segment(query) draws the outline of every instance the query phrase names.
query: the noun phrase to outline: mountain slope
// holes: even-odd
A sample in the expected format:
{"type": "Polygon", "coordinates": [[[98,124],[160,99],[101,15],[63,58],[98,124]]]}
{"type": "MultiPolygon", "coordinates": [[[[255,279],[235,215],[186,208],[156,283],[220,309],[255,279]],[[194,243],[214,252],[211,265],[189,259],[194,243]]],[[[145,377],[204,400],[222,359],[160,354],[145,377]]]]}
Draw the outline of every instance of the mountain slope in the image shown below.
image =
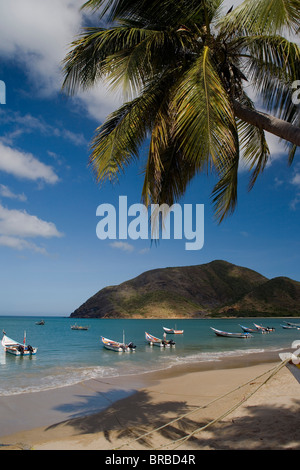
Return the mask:
{"type": "Polygon", "coordinates": [[[242,297],[239,301],[228,307],[221,309],[222,313],[229,313],[234,314],[234,312],[244,312],[245,315],[250,315],[254,313],[259,314],[276,316],[275,315],[299,316],[300,312],[300,283],[285,277],[276,277],[260,285],[242,297]]]}
{"type": "Polygon", "coordinates": [[[72,313],[70,317],[119,318],[182,318],[203,317],[211,315],[243,315],[246,311],[253,315],[257,312],[273,312],[287,314],[295,313],[299,305],[300,293],[300,283],[286,278],[277,278],[270,280],[255,271],[219,260],[202,265],[182,267],[173,267],[148,271],[131,280],[125,282],[117,286],[106,287],[98,292],[72,313]]]}

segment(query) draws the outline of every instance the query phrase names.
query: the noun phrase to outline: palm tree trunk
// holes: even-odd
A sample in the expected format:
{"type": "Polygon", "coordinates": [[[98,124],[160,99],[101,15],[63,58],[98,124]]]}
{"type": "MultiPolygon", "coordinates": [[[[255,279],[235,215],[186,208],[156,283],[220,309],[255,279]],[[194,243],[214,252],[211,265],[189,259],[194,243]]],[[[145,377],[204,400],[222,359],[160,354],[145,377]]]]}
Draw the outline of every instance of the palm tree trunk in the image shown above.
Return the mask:
{"type": "Polygon", "coordinates": [[[234,100],[233,105],[235,116],[244,121],[277,136],[294,144],[300,147],[300,127],[296,126],[281,119],[274,117],[262,112],[251,109],[241,104],[234,100]]]}

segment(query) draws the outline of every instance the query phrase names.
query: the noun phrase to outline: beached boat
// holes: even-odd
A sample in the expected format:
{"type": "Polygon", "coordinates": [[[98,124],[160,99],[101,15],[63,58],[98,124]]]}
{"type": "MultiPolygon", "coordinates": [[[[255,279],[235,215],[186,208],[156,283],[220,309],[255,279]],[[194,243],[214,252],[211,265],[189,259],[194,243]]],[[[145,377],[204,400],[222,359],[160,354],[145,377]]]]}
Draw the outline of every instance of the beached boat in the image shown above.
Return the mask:
{"type": "Polygon", "coordinates": [[[152,335],[146,332],[145,333],[145,338],[148,343],[152,346],[153,345],[161,347],[168,347],[175,346],[175,342],[172,340],[167,340],[165,339],[163,340],[152,335]]]}
{"type": "Polygon", "coordinates": [[[23,344],[16,341],[8,337],[4,331],[3,332],[2,345],[4,349],[4,351],[15,356],[31,356],[36,354],[37,352],[37,348],[33,347],[30,345],[26,345],[26,332],[24,332],[24,337],[23,344]]]}
{"type": "Polygon", "coordinates": [[[184,330],[178,330],[176,329],[163,327],[163,331],[164,329],[165,333],[170,334],[183,334],[184,332],[184,330]]]}
{"type": "Polygon", "coordinates": [[[81,330],[85,331],[89,329],[89,326],[81,326],[74,324],[76,325],[72,325],[71,328],[73,330],[81,330]]]}
{"type": "Polygon", "coordinates": [[[254,322],[254,325],[258,331],[262,331],[260,332],[265,333],[271,332],[276,330],[275,329],[274,327],[265,327],[261,325],[255,324],[254,322]]]}
{"type": "Polygon", "coordinates": [[[253,333],[257,332],[257,329],[255,329],[243,326],[244,325],[239,325],[242,329],[244,332],[253,333]]]}
{"type": "Polygon", "coordinates": [[[124,340],[123,343],[108,339],[104,337],[101,337],[101,338],[103,345],[106,349],[111,350],[117,352],[131,352],[135,351],[136,347],[132,342],[131,342],[127,344],[126,345],[124,340]]]}
{"type": "Polygon", "coordinates": [[[222,331],[214,328],[210,327],[215,333],[218,336],[236,338],[248,338],[253,336],[251,334],[247,332],[241,333],[235,333],[222,331]]]}

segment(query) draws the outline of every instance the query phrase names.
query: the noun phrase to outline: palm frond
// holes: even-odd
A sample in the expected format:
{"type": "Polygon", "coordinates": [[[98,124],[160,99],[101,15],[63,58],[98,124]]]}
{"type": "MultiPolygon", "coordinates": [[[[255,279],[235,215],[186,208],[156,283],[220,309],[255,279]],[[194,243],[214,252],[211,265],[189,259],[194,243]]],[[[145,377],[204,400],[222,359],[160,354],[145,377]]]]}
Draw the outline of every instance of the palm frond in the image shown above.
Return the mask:
{"type": "Polygon", "coordinates": [[[145,89],[141,95],[130,102],[126,103],[108,117],[104,124],[97,129],[92,144],[92,153],[90,157],[90,163],[92,166],[98,182],[103,181],[107,178],[112,180],[118,177],[119,173],[123,172],[126,166],[131,162],[133,158],[138,158],[140,146],[146,138],[148,133],[152,128],[157,113],[166,98],[166,89],[169,77],[165,77],[165,81],[161,80],[153,82],[145,89]]]}
{"type": "Polygon", "coordinates": [[[298,107],[294,105],[292,98],[293,91],[291,83],[299,77],[300,71],[300,47],[295,43],[289,41],[283,37],[279,36],[272,36],[260,35],[251,37],[247,40],[247,47],[249,52],[249,56],[246,61],[249,79],[253,84],[254,89],[258,92],[263,101],[263,104],[268,111],[272,111],[277,116],[290,122],[294,120],[299,111],[298,107]]]}
{"type": "Polygon", "coordinates": [[[121,19],[135,19],[144,21],[144,25],[152,25],[159,24],[165,27],[167,26],[171,28],[183,25],[187,27],[194,23],[204,23],[205,9],[208,16],[208,20],[212,21],[223,0],[178,0],[175,2],[171,0],[90,0],[83,5],[83,8],[88,8],[99,13],[101,18],[108,13],[108,21],[115,21],[121,19]]]}
{"type": "Polygon", "coordinates": [[[227,26],[228,30],[232,30],[246,31],[251,33],[260,32],[258,33],[279,34],[286,30],[296,32],[299,30],[300,22],[300,17],[299,0],[243,0],[245,1],[222,19],[222,24],[227,26]]]}
{"type": "Polygon", "coordinates": [[[177,136],[181,144],[180,144],[186,158],[196,161],[200,169],[203,164],[209,166],[209,162],[216,167],[219,159],[224,163],[231,159],[231,154],[235,152],[235,143],[232,134],[232,129],[235,125],[232,108],[227,94],[224,89],[221,81],[212,62],[210,49],[206,46],[200,56],[184,76],[181,83],[178,88],[175,98],[178,107],[177,126],[177,136]]]}

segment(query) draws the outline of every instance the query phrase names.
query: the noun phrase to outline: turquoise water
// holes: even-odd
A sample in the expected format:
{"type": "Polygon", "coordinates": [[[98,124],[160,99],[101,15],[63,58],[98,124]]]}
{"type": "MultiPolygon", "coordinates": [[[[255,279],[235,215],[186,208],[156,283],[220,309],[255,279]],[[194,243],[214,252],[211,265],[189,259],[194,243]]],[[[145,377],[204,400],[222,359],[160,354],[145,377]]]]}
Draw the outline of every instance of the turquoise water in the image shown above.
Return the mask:
{"type": "MultiPolygon", "coordinates": [[[[176,341],[176,347],[169,349],[150,347],[145,340],[145,331],[161,338],[163,337],[163,327],[175,327],[175,320],[123,320],[101,319],[76,319],[57,317],[45,317],[45,326],[36,326],[37,317],[2,317],[0,319],[0,328],[10,337],[20,342],[23,341],[24,330],[26,330],[27,343],[38,348],[37,356],[28,357],[15,357],[5,353],[0,345],[0,396],[44,390],[73,384],[86,379],[129,375],[164,369],[179,364],[216,361],[228,356],[244,356],[253,352],[276,351],[291,347],[292,341],[300,339],[300,330],[282,330],[283,319],[220,319],[176,320],[176,328],[185,330],[183,335],[167,335],[176,341]],[[254,334],[252,338],[246,339],[220,338],[213,333],[210,327],[233,332],[242,332],[239,323],[252,328],[254,322],[266,326],[274,326],[276,331],[268,334],[254,334]],[[101,342],[101,336],[121,341],[124,330],[126,342],[133,341],[137,347],[134,353],[123,354],[105,350],[101,342]],[[69,327],[76,322],[79,325],[90,325],[89,331],[74,331],[69,327]]],[[[293,319],[294,323],[300,323],[300,319],[293,319]]]]}

